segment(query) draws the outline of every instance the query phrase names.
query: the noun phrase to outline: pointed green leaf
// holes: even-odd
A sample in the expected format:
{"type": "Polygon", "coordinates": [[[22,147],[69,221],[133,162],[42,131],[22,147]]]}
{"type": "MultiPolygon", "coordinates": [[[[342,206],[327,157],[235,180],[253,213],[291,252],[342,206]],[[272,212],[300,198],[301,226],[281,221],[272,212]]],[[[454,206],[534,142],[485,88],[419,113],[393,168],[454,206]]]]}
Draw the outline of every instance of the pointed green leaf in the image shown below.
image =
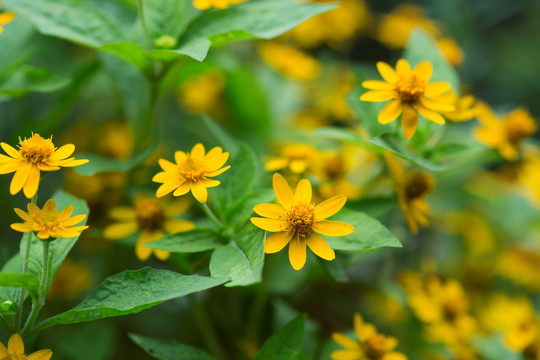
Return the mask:
{"type": "Polygon", "coordinates": [[[254,360],[284,360],[297,359],[300,354],[304,338],[304,331],[306,316],[304,315],[300,315],[275,333],[267,340],[255,357],[254,360]]]}
{"type": "Polygon", "coordinates": [[[27,273],[23,274],[19,273],[6,273],[2,272],[0,275],[0,286],[5,287],[24,288],[33,294],[36,294],[39,287],[39,280],[35,274],[27,273]]]}
{"type": "Polygon", "coordinates": [[[13,96],[21,96],[30,92],[36,92],[47,93],[59,90],[65,87],[70,83],[70,79],[56,74],[47,69],[26,65],[20,67],[12,74],[0,82],[0,94],[7,94],[13,96]]]}
{"type": "Polygon", "coordinates": [[[205,228],[196,228],[191,230],[170,235],[165,236],[158,240],[146,243],[144,245],[150,248],[179,253],[190,253],[201,252],[213,249],[221,245],[219,236],[214,230],[205,228]]]}
{"type": "Polygon", "coordinates": [[[131,340],[143,349],[147,353],[156,359],[165,360],[177,360],[181,359],[198,360],[215,360],[215,358],[204,351],[172,340],[161,340],[149,338],[134,334],[128,334],[131,340]]]}

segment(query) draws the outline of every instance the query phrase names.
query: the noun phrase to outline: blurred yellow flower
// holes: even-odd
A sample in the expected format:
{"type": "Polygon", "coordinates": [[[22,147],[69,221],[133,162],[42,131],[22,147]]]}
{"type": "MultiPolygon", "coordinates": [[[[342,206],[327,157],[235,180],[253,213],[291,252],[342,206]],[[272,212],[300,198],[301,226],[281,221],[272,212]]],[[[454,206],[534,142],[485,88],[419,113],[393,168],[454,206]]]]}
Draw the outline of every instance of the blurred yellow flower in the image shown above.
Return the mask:
{"type": "Polygon", "coordinates": [[[250,0],[193,0],[193,4],[197,9],[202,10],[206,10],[212,7],[223,9],[227,8],[231,5],[237,4],[245,2],[250,0]]]}
{"type": "Polygon", "coordinates": [[[540,181],[537,180],[540,179],[540,149],[533,146],[528,146],[524,148],[523,155],[524,159],[521,164],[518,179],[520,186],[520,190],[523,190],[524,194],[534,206],[540,207],[540,181]]]}
{"type": "Polygon", "coordinates": [[[23,341],[21,337],[18,333],[14,333],[10,338],[8,342],[7,349],[0,341],[0,360],[49,360],[52,356],[53,352],[49,349],[45,349],[37,351],[27,356],[24,353],[24,345],[23,341]]]}
{"type": "Polygon", "coordinates": [[[342,350],[337,350],[331,353],[332,360],[405,360],[408,358],[402,353],[393,351],[398,342],[396,338],[379,334],[373,325],[364,322],[361,315],[357,313],[354,316],[354,329],[357,340],[353,340],[341,333],[335,332],[332,335],[332,339],[346,349],[342,350]]]}
{"type": "Polygon", "coordinates": [[[540,290],[540,278],[536,275],[540,270],[540,253],[525,249],[515,248],[511,248],[502,252],[497,262],[496,261],[495,273],[500,276],[511,280],[517,284],[521,285],[531,290],[536,291],[540,290]]]}
{"type": "Polygon", "coordinates": [[[359,184],[353,182],[348,178],[352,169],[355,159],[355,155],[358,155],[356,149],[348,148],[340,152],[320,152],[319,159],[314,166],[314,173],[320,182],[318,186],[318,191],[323,198],[328,198],[335,195],[341,194],[345,195],[348,199],[357,199],[361,192],[359,184]]]}
{"type": "Polygon", "coordinates": [[[380,111],[377,121],[382,124],[387,124],[393,121],[402,114],[402,126],[405,139],[411,139],[416,131],[419,114],[427,119],[439,124],[444,124],[446,120],[437,112],[454,110],[454,106],[440,100],[440,95],[450,90],[451,85],[447,82],[439,82],[429,83],[433,70],[431,63],[427,61],[422,61],[413,70],[405,59],[399,59],[395,71],[391,66],[383,62],[377,62],[377,68],[385,81],[375,80],[363,81],[362,86],[371,90],[360,96],[360,100],[364,101],[379,102],[393,100],[380,111]]]}
{"type": "Polygon", "coordinates": [[[411,32],[415,28],[420,28],[427,32],[435,37],[439,37],[441,33],[438,24],[434,21],[428,18],[424,11],[420,6],[412,4],[400,4],[389,14],[383,16],[379,24],[376,37],[378,41],[391,48],[398,49],[405,47],[411,32]]]}
{"type": "Polygon", "coordinates": [[[20,232],[36,232],[37,237],[42,240],[46,240],[50,237],[57,238],[71,238],[79,236],[81,231],[87,229],[89,226],[74,226],[85,219],[86,215],[82,214],[71,217],[74,210],[73,206],[69,205],[60,212],[57,212],[56,204],[54,199],[48,199],[41,211],[35,203],[28,203],[27,206],[28,213],[18,208],[14,209],[17,214],[25,223],[15,223],[11,224],[11,228],[20,232]]]}
{"type": "MultiPolygon", "coordinates": [[[[371,21],[371,16],[364,0],[342,0],[337,7],[329,11],[311,18],[298,26],[284,36],[286,38],[291,38],[300,46],[306,48],[314,48],[324,44],[328,45],[335,48],[341,47],[347,42],[352,40],[360,33],[370,25],[371,21]]],[[[315,3],[325,3],[332,2],[332,0],[311,0],[315,3]]]]}
{"type": "Polygon", "coordinates": [[[414,172],[406,172],[404,167],[400,160],[394,155],[388,151],[384,151],[384,156],[387,163],[391,179],[392,179],[397,196],[398,204],[401,209],[405,214],[408,226],[412,234],[416,234],[419,230],[419,226],[425,227],[429,227],[429,221],[427,217],[430,207],[424,198],[433,191],[435,186],[433,178],[428,173],[414,172]]]}
{"type": "Polygon", "coordinates": [[[77,160],[68,157],[74,152],[75,148],[73,144],[66,144],[59,148],[55,147],[52,141],[52,137],[48,139],[43,138],[37,134],[33,134],[30,138],[20,139],[19,151],[4,142],[0,143],[1,146],[8,156],[0,154],[0,174],[6,174],[15,172],[11,182],[10,189],[11,195],[15,195],[22,189],[26,198],[32,198],[37,192],[40,179],[40,171],[55,171],[60,169],[60,167],[72,167],[81,165],[87,163],[89,160],[77,160]]]}
{"type": "Polygon", "coordinates": [[[439,48],[443,55],[450,64],[456,67],[460,65],[463,61],[465,56],[462,50],[456,40],[450,37],[442,37],[444,38],[437,39],[436,42],[439,48]]]}
{"type": "Polygon", "coordinates": [[[192,204],[187,198],[176,199],[171,202],[167,202],[160,199],[153,198],[143,194],[138,194],[134,199],[134,207],[123,206],[114,208],[110,211],[109,216],[118,222],[107,226],[104,230],[104,237],[111,239],[118,239],[126,237],[140,231],[140,233],[135,247],[135,253],[138,259],[142,261],[147,260],[153,252],[159,260],[166,260],[170,256],[170,252],[151,248],[144,246],[144,244],[161,238],[167,234],[172,234],[193,229],[196,225],[192,222],[187,220],[173,219],[186,212],[192,204]]]}
{"type": "Polygon", "coordinates": [[[178,98],[181,104],[189,111],[196,114],[216,114],[216,109],[220,109],[220,99],[225,86],[225,76],[220,70],[213,69],[191,76],[180,84],[178,95],[178,98]]]}
{"type": "Polygon", "coordinates": [[[221,167],[226,163],[229,156],[229,152],[223,152],[222,147],[215,147],[206,154],[204,146],[199,142],[192,149],[190,153],[186,153],[182,151],[175,151],[175,164],[165,159],[159,159],[159,165],[164,171],[157,174],[153,177],[152,181],[163,184],[157,190],[156,195],[158,198],[174,191],[173,196],[181,196],[191,191],[193,195],[198,201],[202,203],[206,202],[208,197],[207,188],[215,187],[219,185],[220,181],[208,178],[214,177],[228,170],[230,166],[221,167]]]}
{"type": "Polygon", "coordinates": [[[318,151],[316,148],[310,145],[299,143],[285,145],[280,151],[280,155],[268,158],[265,163],[265,170],[268,171],[289,170],[292,174],[302,174],[309,170],[312,166],[317,157],[318,151]]]}
{"type": "Polygon", "coordinates": [[[50,291],[47,296],[48,298],[63,299],[74,299],[85,290],[89,289],[92,284],[92,274],[89,265],[85,262],[77,262],[67,257],[62,263],[55,274],[52,282],[50,291]]]}
{"type": "MultiPolygon", "coordinates": [[[[7,24],[13,20],[16,16],[16,14],[12,12],[1,12],[0,15],[0,34],[2,34],[3,30],[3,26],[7,24]]],[[[2,6],[1,1],[0,3],[0,9],[2,6]]]]}
{"type": "Polygon", "coordinates": [[[127,123],[115,122],[111,122],[106,124],[104,128],[100,131],[98,145],[98,153],[104,156],[116,159],[126,159],[132,156],[134,147],[134,138],[132,129],[127,123]]]}
{"type": "Polygon", "coordinates": [[[442,111],[443,115],[449,120],[453,122],[462,122],[470,120],[475,117],[476,117],[480,109],[479,107],[479,103],[473,95],[468,95],[460,96],[453,91],[449,91],[448,93],[442,95],[439,99],[440,100],[448,103],[454,105],[455,109],[451,111],[442,111]]]}
{"type": "Polygon", "coordinates": [[[298,80],[312,80],[318,76],[321,68],[319,62],[314,58],[308,54],[292,46],[274,41],[265,41],[258,44],[258,51],[262,59],[282,75],[286,77],[298,80]]]}
{"type": "Polygon", "coordinates": [[[266,218],[254,217],[250,219],[254,225],[266,231],[275,232],[265,240],[265,253],[275,253],[280,251],[289,243],[289,260],[294,270],[300,270],[306,262],[306,245],[318,256],[329,261],[335,259],[335,253],[318,233],[330,236],[343,236],[351,233],[355,230],[351,224],[325,219],[337,213],[345,205],[346,197],[342,195],[335,196],[317,205],[311,203],[312,197],[312,188],[309,179],[302,179],[297,185],[294,193],[285,179],[276,172],[273,177],[273,189],[280,204],[259,204],[254,207],[254,212],[266,218]]]}
{"type": "Polygon", "coordinates": [[[486,104],[481,104],[479,108],[477,117],[481,125],[475,132],[476,138],[488,147],[496,149],[502,157],[510,161],[514,161],[518,158],[520,145],[523,140],[533,134],[538,129],[535,121],[527,111],[521,108],[518,108],[500,117],[486,104]]]}

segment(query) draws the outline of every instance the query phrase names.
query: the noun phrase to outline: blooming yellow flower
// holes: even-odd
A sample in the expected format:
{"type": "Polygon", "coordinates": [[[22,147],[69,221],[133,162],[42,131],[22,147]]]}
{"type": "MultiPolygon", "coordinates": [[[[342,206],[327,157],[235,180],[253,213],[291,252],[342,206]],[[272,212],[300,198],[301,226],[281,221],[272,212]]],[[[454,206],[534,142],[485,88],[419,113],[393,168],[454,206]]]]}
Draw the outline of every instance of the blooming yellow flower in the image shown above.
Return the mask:
{"type": "Polygon", "coordinates": [[[206,10],[212,7],[218,8],[220,9],[224,9],[231,5],[242,3],[247,1],[249,0],[193,0],[193,5],[198,9],[202,10],[206,10]]]}
{"type": "Polygon", "coordinates": [[[0,342],[0,360],[49,360],[52,356],[53,352],[49,349],[45,349],[35,352],[30,355],[26,356],[24,353],[24,345],[23,341],[21,337],[18,333],[14,333],[9,339],[7,348],[0,342]]]}
{"type": "Polygon", "coordinates": [[[253,224],[266,231],[275,232],[265,240],[265,253],[277,253],[289,243],[289,259],[292,266],[295,270],[300,270],[306,262],[306,244],[317,255],[326,260],[331,260],[335,259],[335,253],[318,233],[330,236],[341,236],[351,234],[355,230],[351,224],[325,219],[337,213],[345,205],[346,197],[342,195],[335,196],[315,206],[312,202],[312,188],[309,179],[303,179],[298,183],[294,193],[285,179],[276,172],[273,177],[273,189],[280,204],[259,204],[254,207],[254,212],[266,218],[254,217],[250,219],[253,224]]]}
{"type": "Polygon", "coordinates": [[[258,51],[262,59],[269,65],[278,71],[282,75],[289,78],[300,80],[312,80],[318,76],[321,68],[319,62],[314,58],[308,54],[292,46],[276,42],[277,41],[267,41],[259,43],[258,47],[258,51]]]}
{"type": "Polygon", "coordinates": [[[134,208],[125,206],[114,208],[110,211],[110,217],[118,222],[107,226],[104,230],[104,237],[111,239],[118,239],[123,238],[140,231],[140,233],[135,247],[135,252],[138,259],[142,261],[147,260],[153,252],[159,260],[165,260],[169,257],[170,252],[151,248],[144,246],[145,243],[159,239],[168,234],[172,234],[193,229],[196,225],[192,222],[187,220],[173,219],[177,216],[187,211],[191,204],[189,200],[185,198],[176,199],[172,202],[166,202],[160,199],[153,198],[143,194],[138,194],[134,200],[134,208]]]}
{"type": "MultiPolygon", "coordinates": [[[[3,25],[5,25],[12,21],[16,16],[15,13],[11,12],[4,12],[0,13],[0,35],[3,31],[3,25]]],[[[0,3],[0,9],[2,6],[1,1],[0,3]]]]}
{"type": "Polygon", "coordinates": [[[430,62],[422,61],[413,70],[405,59],[399,59],[395,71],[385,62],[377,62],[377,68],[385,81],[375,80],[363,81],[362,86],[371,90],[361,96],[359,100],[377,102],[393,100],[380,111],[378,118],[378,123],[387,124],[393,121],[402,114],[402,126],[404,135],[406,139],[412,138],[417,128],[418,114],[438,124],[445,124],[445,119],[437,112],[454,110],[454,106],[437,98],[450,89],[451,85],[447,82],[437,82],[429,83],[432,74],[433,68],[430,62]]]}
{"type": "Polygon", "coordinates": [[[416,234],[420,226],[425,227],[429,227],[429,222],[427,215],[430,209],[429,205],[423,198],[433,191],[434,187],[434,180],[429,174],[418,172],[406,172],[402,163],[397,158],[388,151],[385,151],[384,154],[394,186],[397,195],[398,205],[405,214],[407,223],[411,233],[416,234]]]}
{"type": "Polygon", "coordinates": [[[491,148],[497,149],[501,156],[510,161],[516,160],[519,155],[519,148],[522,141],[534,133],[537,129],[535,121],[527,111],[521,108],[516,109],[500,118],[487,104],[482,104],[479,109],[478,114],[478,119],[481,125],[475,132],[475,136],[483,143],[491,148]]]}
{"type": "Polygon", "coordinates": [[[15,172],[10,185],[10,191],[11,195],[15,195],[22,189],[27,198],[32,198],[36,193],[38,189],[40,178],[40,171],[53,171],[58,170],[62,167],[72,167],[84,164],[89,160],[77,160],[68,157],[76,150],[73,144],[67,144],[57,148],[53,145],[52,138],[46,139],[37,134],[33,134],[30,138],[20,139],[19,151],[4,142],[0,144],[8,156],[0,154],[0,174],[6,174],[15,172]]]}
{"type": "Polygon", "coordinates": [[[221,167],[226,163],[229,156],[229,152],[223,152],[222,147],[214,147],[205,156],[205,148],[201,143],[197,143],[192,149],[190,153],[186,153],[182,151],[175,151],[175,160],[176,164],[164,159],[159,159],[159,164],[164,171],[157,174],[153,177],[152,181],[163,184],[157,190],[156,195],[158,198],[174,191],[173,196],[181,196],[191,191],[193,195],[198,201],[202,203],[206,202],[208,197],[207,188],[219,186],[220,181],[208,178],[214,177],[228,170],[230,166],[221,167]]]}
{"type": "Polygon", "coordinates": [[[28,203],[27,207],[28,213],[20,209],[16,208],[14,210],[25,223],[15,223],[11,224],[11,228],[20,232],[35,232],[39,239],[45,240],[50,237],[57,238],[71,238],[79,236],[81,231],[87,229],[89,226],[74,226],[85,219],[86,215],[82,214],[71,217],[74,209],[73,205],[69,205],[60,212],[57,212],[56,204],[54,199],[48,199],[41,211],[38,206],[33,203],[28,203]]]}
{"type": "Polygon", "coordinates": [[[223,91],[225,87],[225,77],[222,71],[216,69],[212,69],[202,73],[194,75],[181,83],[178,94],[178,98],[181,104],[190,112],[198,114],[216,114],[220,109],[222,104],[220,102],[223,91]]]}
{"type": "Polygon", "coordinates": [[[310,145],[299,143],[286,145],[282,148],[279,155],[274,157],[270,157],[266,160],[265,167],[265,171],[274,171],[287,169],[294,174],[301,174],[307,171],[312,165],[318,153],[317,149],[310,145]]]}
{"type": "Polygon", "coordinates": [[[343,334],[336,332],[332,334],[332,339],[345,348],[344,350],[337,350],[331,353],[332,360],[405,360],[408,358],[402,353],[393,351],[398,342],[396,338],[383,335],[378,333],[373,325],[368,323],[364,323],[361,315],[357,313],[354,316],[354,329],[357,340],[353,340],[343,334]]]}
{"type": "Polygon", "coordinates": [[[443,115],[449,120],[453,122],[462,122],[470,120],[476,116],[480,110],[480,102],[472,95],[468,95],[460,96],[453,91],[449,91],[449,92],[443,95],[439,98],[440,100],[448,103],[454,105],[455,109],[452,111],[442,111],[443,115]]]}

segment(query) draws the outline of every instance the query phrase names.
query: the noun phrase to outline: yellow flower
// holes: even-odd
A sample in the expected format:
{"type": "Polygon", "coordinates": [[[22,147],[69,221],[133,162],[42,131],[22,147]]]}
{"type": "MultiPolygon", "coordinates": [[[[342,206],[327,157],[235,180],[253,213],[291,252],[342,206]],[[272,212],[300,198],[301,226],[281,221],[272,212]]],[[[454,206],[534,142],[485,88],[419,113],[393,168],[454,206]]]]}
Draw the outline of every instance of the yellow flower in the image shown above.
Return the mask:
{"type": "Polygon", "coordinates": [[[445,37],[437,40],[436,42],[440,50],[448,62],[455,67],[459,65],[463,62],[464,56],[465,56],[462,50],[454,39],[450,37],[445,37]]]}
{"type": "MultiPolygon", "coordinates": [[[[0,13],[0,35],[3,31],[3,25],[5,25],[12,21],[16,16],[15,13],[11,12],[4,12],[0,13]]],[[[1,1],[0,3],[0,9],[2,6],[1,1]]]]}
{"type": "Polygon", "coordinates": [[[377,62],[377,68],[385,81],[375,80],[363,81],[362,86],[371,90],[363,94],[359,99],[364,101],[379,102],[393,100],[380,111],[377,121],[382,124],[387,124],[393,121],[402,114],[402,126],[404,135],[406,139],[412,138],[417,128],[418,114],[438,124],[444,124],[446,120],[437,112],[454,110],[454,106],[435,98],[450,90],[451,85],[447,82],[439,82],[429,83],[432,74],[433,68],[430,62],[422,61],[413,70],[405,59],[401,59],[397,61],[396,71],[384,62],[377,62]]]}
{"type": "Polygon", "coordinates": [[[104,156],[116,159],[126,159],[132,156],[134,147],[134,138],[132,128],[126,123],[113,122],[109,123],[100,131],[98,145],[98,152],[104,156]]]}
{"type": "Polygon", "coordinates": [[[47,296],[48,298],[63,299],[74,299],[85,290],[89,289],[92,284],[92,274],[88,263],[84,262],[77,262],[69,258],[66,258],[59,267],[53,279],[50,291],[47,296]]]}
{"type": "Polygon", "coordinates": [[[118,239],[126,237],[140,231],[140,233],[135,247],[135,252],[138,259],[144,261],[148,259],[153,251],[158,259],[165,260],[169,257],[170,252],[151,248],[144,246],[145,243],[159,239],[168,234],[173,234],[192,229],[196,226],[192,221],[175,219],[173,218],[187,211],[191,204],[189,200],[185,198],[176,199],[172,202],[166,202],[160,199],[153,198],[143,194],[138,194],[134,200],[134,208],[125,206],[114,208],[110,211],[110,217],[118,222],[107,226],[104,230],[104,237],[111,239],[118,239]]]}
{"type": "Polygon", "coordinates": [[[35,352],[30,355],[26,356],[24,353],[24,345],[23,341],[21,337],[18,333],[14,333],[9,339],[7,348],[0,342],[0,360],[49,360],[52,356],[53,352],[49,349],[45,349],[35,352]]]}
{"type": "Polygon", "coordinates": [[[439,98],[440,100],[448,103],[454,105],[455,109],[452,111],[444,111],[442,112],[447,119],[453,122],[462,122],[470,120],[475,117],[478,113],[480,108],[478,102],[473,95],[467,95],[461,96],[457,95],[454,91],[450,91],[439,98]]]}
{"type": "Polygon", "coordinates": [[[265,162],[265,171],[274,171],[287,169],[294,174],[301,174],[307,171],[312,166],[317,154],[317,149],[310,145],[299,143],[295,144],[290,144],[283,147],[279,156],[271,157],[265,162]]]}
{"type": "Polygon", "coordinates": [[[212,7],[218,8],[220,9],[224,9],[231,5],[242,3],[247,1],[249,0],[193,0],[193,5],[198,9],[202,10],[206,10],[212,7]]]}
{"type": "Polygon", "coordinates": [[[306,245],[318,256],[329,261],[335,259],[335,253],[318,233],[330,236],[345,236],[355,231],[352,225],[342,222],[325,220],[336,213],[345,205],[346,197],[342,195],[335,196],[315,206],[312,202],[312,188],[309,179],[303,179],[298,183],[294,193],[285,179],[276,172],[273,177],[273,189],[280,204],[259,204],[254,207],[254,212],[266,218],[254,217],[250,219],[253,224],[266,231],[275,232],[265,240],[265,253],[277,253],[289,243],[289,259],[292,266],[295,270],[300,270],[306,262],[306,245]]]}
{"type": "MultiPolygon", "coordinates": [[[[367,7],[363,0],[343,0],[336,8],[307,20],[289,32],[284,37],[293,39],[296,43],[305,48],[314,48],[324,44],[327,44],[335,48],[343,45],[346,41],[351,40],[358,34],[364,30],[371,23],[371,16],[367,7]]],[[[333,0],[313,0],[314,3],[327,3],[333,0]]]]}
{"type": "Polygon", "coordinates": [[[407,223],[411,233],[415,234],[419,231],[419,226],[425,227],[429,227],[429,221],[427,217],[430,209],[429,205],[423,198],[434,190],[434,180],[429,174],[418,172],[406,172],[403,165],[397,158],[388,151],[384,151],[384,156],[388,165],[390,174],[397,194],[398,205],[405,214],[407,223]]]}
{"type": "Polygon", "coordinates": [[[422,8],[416,5],[408,4],[401,4],[394,9],[392,13],[385,15],[379,25],[376,37],[376,39],[391,48],[399,49],[405,46],[409,38],[411,31],[415,28],[421,28],[435,37],[439,37],[440,33],[438,24],[432,20],[428,18],[422,8]]]}
{"type": "Polygon", "coordinates": [[[511,248],[503,251],[496,263],[495,274],[513,281],[513,282],[533,291],[537,291],[540,290],[540,278],[536,275],[540,269],[540,252],[517,248],[511,248]]]}
{"type": "Polygon", "coordinates": [[[223,73],[216,69],[212,69],[203,73],[192,76],[180,84],[178,98],[181,104],[189,111],[196,114],[211,113],[215,113],[220,107],[220,98],[225,86],[225,77],[223,73]]]}
{"type": "Polygon", "coordinates": [[[26,198],[32,198],[36,193],[38,189],[40,178],[40,171],[55,171],[60,169],[60,167],[72,167],[84,164],[89,160],[77,160],[68,157],[76,150],[73,144],[66,144],[59,148],[55,147],[52,141],[52,137],[48,139],[43,138],[37,134],[33,134],[31,138],[19,139],[20,144],[18,150],[7,144],[2,142],[0,144],[8,156],[0,154],[0,174],[6,174],[15,172],[11,182],[10,189],[11,195],[15,195],[22,189],[26,198]]]}
{"type": "Polygon", "coordinates": [[[208,197],[207,188],[219,186],[220,181],[208,178],[216,176],[228,170],[230,166],[221,167],[226,163],[229,156],[229,152],[223,152],[221,147],[214,147],[205,156],[205,148],[201,143],[197,143],[192,149],[190,153],[186,153],[182,151],[175,151],[175,160],[176,164],[164,159],[159,159],[159,164],[164,171],[157,174],[153,177],[152,181],[163,184],[157,190],[156,195],[158,198],[174,191],[173,196],[181,196],[191,191],[193,195],[198,201],[202,203],[206,202],[208,197]]]}
{"type": "Polygon", "coordinates": [[[28,213],[18,208],[14,209],[18,216],[25,221],[22,223],[15,223],[11,224],[11,228],[20,232],[35,232],[39,239],[45,240],[50,237],[57,238],[71,238],[79,236],[81,231],[87,229],[89,226],[74,226],[85,219],[86,215],[82,214],[70,217],[75,209],[71,204],[64,208],[61,212],[57,212],[56,204],[54,199],[48,199],[41,211],[35,203],[28,203],[27,207],[28,213]]]}
{"type": "Polygon", "coordinates": [[[406,356],[399,352],[393,351],[398,342],[396,338],[378,334],[375,328],[372,324],[364,323],[360,314],[356,313],[354,316],[354,329],[357,340],[353,340],[343,334],[336,332],[332,334],[332,339],[345,348],[344,350],[338,350],[331,353],[332,360],[407,360],[406,356]]]}
{"type": "Polygon", "coordinates": [[[499,154],[509,161],[513,161],[517,159],[519,154],[519,147],[523,139],[527,138],[535,132],[537,128],[534,120],[528,112],[520,107],[502,117],[497,116],[487,104],[482,104],[479,109],[478,114],[478,119],[482,126],[475,130],[475,136],[483,143],[487,146],[498,150],[499,154]]]}
{"type": "Polygon", "coordinates": [[[259,43],[258,47],[258,51],[262,59],[269,65],[278,71],[282,76],[299,80],[312,80],[318,76],[321,68],[319,62],[308,54],[292,46],[272,41],[267,41],[259,43]]]}

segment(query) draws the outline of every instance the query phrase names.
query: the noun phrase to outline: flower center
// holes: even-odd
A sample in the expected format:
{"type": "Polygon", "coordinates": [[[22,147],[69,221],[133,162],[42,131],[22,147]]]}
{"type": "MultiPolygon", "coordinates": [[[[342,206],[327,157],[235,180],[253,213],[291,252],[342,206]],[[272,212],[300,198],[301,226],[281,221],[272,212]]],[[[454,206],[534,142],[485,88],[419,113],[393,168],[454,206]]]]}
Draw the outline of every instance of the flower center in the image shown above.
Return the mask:
{"type": "Polygon", "coordinates": [[[378,360],[382,358],[386,354],[387,350],[387,342],[385,336],[377,334],[368,338],[365,342],[365,352],[368,359],[373,360],[378,360]]]}
{"type": "Polygon", "coordinates": [[[141,228],[148,229],[158,229],[162,227],[165,217],[162,208],[158,202],[152,199],[145,199],[140,202],[136,205],[137,221],[141,228]]]}
{"type": "Polygon", "coordinates": [[[22,141],[19,137],[20,146],[19,144],[20,153],[24,159],[30,162],[35,163],[41,163],[51,157],[55,150],[54,144],[52,142],[52,137],[48,139],[42,138],[39,134],[34,134],[29,138],[22,141]]]}
{"type": "Polygon", "coordinates": [[[406,181],[405,189],[406,197],[410,200],[420,198],[429,193],[433,190],[433,181],[429,175],[422,173],[416,172],[408,173],[408,177],[406,181]]]}
{"type": "Polygon", "coordinates": [[[424,95],[425,89],[425,82],[419,79],[414,75],[409,76],[411,77],[405,78],[401,78],[397,81],[396,86],[396,90],[398,93],[400,98],[403,102],[412,103],[417,102],[420,97],[424,95]]]}
{"type": "Polygon", "coordinates": [[[179,172],[181,176],[188,180],[196,182],[204,179],[204,175],[206,171],[203,163],[201,160],[192,158],[193,157],[189,156],[183,163],[179,165],[179,172]]]}
{"type": "Polygon", "coordinates": [[[312,226],[314,222],[314,204],[298,203],[293,206],[287,213],[286,218],[290,229],[294,230],[295,234],[302,236],[306,236],[310,234],[312,230],[312,226]]]}
{"type": "Polygon", "coordinates": [[[39,214],[34,215],[33,218],[35,223],[41,231],[45,230],[49,234],[56,232],[58,226],[60,225],[57,219],[58,214],[54,212],[40,211],[39,214]]]}

